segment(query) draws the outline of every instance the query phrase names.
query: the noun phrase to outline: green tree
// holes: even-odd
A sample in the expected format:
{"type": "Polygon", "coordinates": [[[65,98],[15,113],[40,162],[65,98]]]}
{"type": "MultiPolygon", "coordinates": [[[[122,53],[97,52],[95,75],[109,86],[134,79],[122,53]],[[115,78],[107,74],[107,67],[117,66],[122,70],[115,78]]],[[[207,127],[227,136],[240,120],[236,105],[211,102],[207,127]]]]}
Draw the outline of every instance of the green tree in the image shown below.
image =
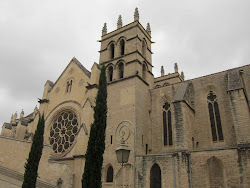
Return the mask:
{"type": "Polygon", "coordinates": [[[38,168],[40,159],[42,154],[43,147],[43,143],[44,137],[43,139],[44,131],[44,127],[45,123],[44,116],[43,114],[42,117],[39,117],[37,128],[34,135],[32,145],[29,153],[29,157],[25,165],[24,182],[23,180],[22,188],[35,188],[36,186],[36,182],[38,174],[38,168]]]}
{"type": "Polygon", "coordinates": [[[106,69],[104,65],[101,70],[99,82],[99,87],[96,99],[96,105],[94,108],[94,121],[91,126],[90,135],[88,143],[87,151],[85,157],[86,161],[85,162],[85,166],[83,175],[82,180],[82,188],[98,188],[102,187],[101,182],[101,173],[103,161],[103,155],[105,148],[105,136],[107,120],[107,88],[106,73],[106,69]]]}

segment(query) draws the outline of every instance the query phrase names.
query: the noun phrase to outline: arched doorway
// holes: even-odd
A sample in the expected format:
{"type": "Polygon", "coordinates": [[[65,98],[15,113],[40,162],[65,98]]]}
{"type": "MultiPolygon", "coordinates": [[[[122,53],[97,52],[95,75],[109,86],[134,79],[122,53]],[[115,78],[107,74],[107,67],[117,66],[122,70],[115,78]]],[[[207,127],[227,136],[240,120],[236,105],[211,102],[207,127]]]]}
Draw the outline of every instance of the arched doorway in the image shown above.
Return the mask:
{"type": "Polygon", "coordinates": [[[160,165],[154,164],[151,169],[150,172],[150,188],[161,188],[161,170],[159,166],[160,165]]]}
{"type": "Polygon", "coordinates": [[[209,179],[210,188],[222,188],[226,187],[224,185],[223,166],[223,165],[221,161],[217,158],[214,156],[207,160],[207,167],[208,171],[209,179]]]}

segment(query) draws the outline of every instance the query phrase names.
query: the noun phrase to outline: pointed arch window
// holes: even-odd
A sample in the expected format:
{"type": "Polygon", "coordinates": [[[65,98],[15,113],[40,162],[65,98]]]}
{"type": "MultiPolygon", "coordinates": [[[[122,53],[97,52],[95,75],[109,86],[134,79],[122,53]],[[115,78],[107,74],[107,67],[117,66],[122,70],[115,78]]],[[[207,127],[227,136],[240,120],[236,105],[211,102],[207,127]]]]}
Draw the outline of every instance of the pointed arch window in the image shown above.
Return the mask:
{"type": "Polygon", "coordinates": [[[210,91],[207,97],[208,107],[210,120],[212,136],[213,141],[223,140],[223,134],[222,129],[220,116],[219,107],[217,100],[217,96],[215,95],[213,91],[210,91]]]}
{"type": "Polygon", "coordinates": [[[160,165],[154,164],[151,169],[150,172],[150,188],[161,188],[161,170],[159,166],[160,165]]]}
{"type": "Polygon", "coordinates": [[[111,59],[114,59],[115,49],[115,47],[113,43],[110,45],[110,55],[111,59]]]}
{"type": "Polygon", "coordinates": [[[110,165],[107,171],[106,182],[113,182],[113,167],[111,166],[110,165]]]}
{"type": "Polygon", "coordinates": [[[163,133],[164,145],[171,145],[173,144],[172,135],[172,128],[171,111],[170,104],[171,103],[167,102],[163,105],[163,133]]]}
{"type": "Polygon", "coordinates": [[[70,81],[67,81],[66,92],[69,93],[71,92],[72,86],[72,80],[68,80],[70,81]]]}
{"type": "Polygon", "coordinates": [[[120,42],[120,49],[121,55],[120,53],[121,56],[125,54],[125,41],[122,39],[120,42]]]}
{"type": "Polygon", "coordinates": [[[119,78],[123,78],[124,76],[124,64],[123,63],[119,63],[118,67],[119,71],[119,78]]]}
{"type": "Polygon", "coordinates": [[[111,65],[108,69],[108,81],[111,81],[109,82],[113,81],[113,67],[111,65]]]}

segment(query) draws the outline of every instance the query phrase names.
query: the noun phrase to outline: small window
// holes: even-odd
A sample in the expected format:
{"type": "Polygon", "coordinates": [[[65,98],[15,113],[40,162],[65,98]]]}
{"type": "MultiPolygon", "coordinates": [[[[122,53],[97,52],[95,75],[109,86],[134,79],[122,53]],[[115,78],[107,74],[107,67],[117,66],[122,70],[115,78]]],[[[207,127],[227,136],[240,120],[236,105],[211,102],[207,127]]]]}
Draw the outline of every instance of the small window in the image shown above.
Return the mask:
{"type": "Polygon", "coordinates": [[[166,102],[163,106],[163,133],[164,145],[171,145],[173,144],[172,137],[172,127],[171,112],[170,103],[166,102]]]}
{"type": "Polygon", "coordinates": [[[146,144],[146,156],[148,153],[148,144],[146,144]]]}
{"type": "Polygon", "coordinates": [[[71,92],[72,86],[72,80],[68,80],[70,81],[67,81],[66,91],[67,93],[71,92]]]}
{"type": "Polygon", "coordinates": [[[110,49],[111,59],[114,59],[115,49],[115,47],[113,43],[110,45],[110,49]]]}
{"type": "Polygon", "coordinates": [[[108,81],[111,81],[109,82],[113,81],[113,67],[111,65],[108,69],[108,81]]]}
{"type": "Polygon", "coordinates": [[[146,77],[146,66],[143,62],[142,69],[142,77],[145,81],[146,77]]]}
{"type": "Polygon", "coordinates": [[[143,142],[144,144],[143,134],[142,136],[142,146],[144,145],[143,142]]]}
{"type": "Polygon", "coordinates": [[[107,171],[106,182],[113,182],[113,170],[112,166],[109,166],[108,170],[107,171]]]}
{"type": "Polygon", "coordinates": [[[142,54],[144,58],[146,55],[146,43],[143,39],[142,44],[142,54]]]}
{"type": "Polygon", "coordinates": [[[123,39],[120,41],[120,44],[121,56],[125,54],[125,43],[123,39]]]}
{"type": "Polygon", "coordinates": [[[224,138],[223,139],[223,134],[222,129],[220,116],[218,103],[217,100],[217,96],[212,92],[214,91],[210,91],[209,95],[207,97],[208,107],[210,120],[212,136],[213,141],[217,141],[218,140],[222,141],[224,138]]]}
{"type": "Polygon", "coordinates": [[[118,67],[119,71],[119,78],[123,78],[124,76],[124,64],[123,63],[119,63],[118,67]]]}
{"type": "Polygon", "coordinates": [[[112,145],[113,138],[112,140],[112,136],[111,134],[110,142],[112,145]]]}

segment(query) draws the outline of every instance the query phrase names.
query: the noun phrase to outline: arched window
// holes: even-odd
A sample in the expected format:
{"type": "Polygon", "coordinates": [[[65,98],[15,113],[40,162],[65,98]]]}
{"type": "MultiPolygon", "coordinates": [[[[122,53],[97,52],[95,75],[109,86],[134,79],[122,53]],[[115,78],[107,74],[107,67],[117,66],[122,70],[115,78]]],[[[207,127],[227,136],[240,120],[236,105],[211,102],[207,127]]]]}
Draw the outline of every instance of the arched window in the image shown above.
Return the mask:
{"type": "Polygon", "coordinates": [[[166,102],[163,106],[163,133],[164,141],[164,145],[171,145],[173,144],[172,137],[172,127],[171,116],[171,112],[170,103],[166,102]]]}
{"type": "Polygon", "coordinates": [[[67,81],[66,91],[67,93],[71,92],[72,86],[72,80],[68,80],[70,81],[67,81]]]}
{"type": "Polygon", "coordinates": [[[143,62],[142,69],[142,77],[145,81],[146,75],[146,66],[143,62]]]}
{"type": "Polygon", "coordinates": [[[119,63],[118,67],[119,71],[119,78],[123,78],[124,76],[124,64],[123,63],[119,63]]]}
{"type": "Polygon", "coordinates": [[[108,69],[108,81],[111,81],[109,82],[113,81],[113,67],[111,65],[108,69]]]}
{"type": "Polygon", "coordinates": [[[210,119],[212,135],[213,141],[222,140],[223,140],[223,136],[221,122],[220,116],[218,103],[217,100],[217,96],[212,92],[214,91],[210,91],[209,95],[207,97],[208,106],[210,119]]]}
{"type": "Polygon", "coordinates": [[[142,44],[142,54],[144,58],[146,55],[146,43],[143,39],[142,44]]]}
{"type": "Polygon", "coordinates": [[[106,182],[113,182],[113,170],[112,166],[109,166],[108,170],[107,171],[106,182]]]}
{"type": "Polygon", "coordinates": [[[150,188],[161,188],[161,170],[159,166],[160,165],[154,164],[151,169],[150,172],[150,188]]]}
{"type": "Polygon", "coordinates": [[[111,59],[114,59],[115,49],[115,47],[113,43],[110,45],[110,55],[111,59]]]}
{"type": "Polygon", "coordinates": [[[210,187],[212,188],[215,187],[223,188],[224,186],[224,180],[223,169],[223,165],[221,161],[217,158],[214,156],[207,160],[207,166],[209,178],[210,187]]]}
{"type": "Polygon", "coordinates": [[[120,53],[121,56],[125,54],[125,41],[122,39],[120,42],[120,48],[121,52],[120,50],[121,54],[120,53]]]}

